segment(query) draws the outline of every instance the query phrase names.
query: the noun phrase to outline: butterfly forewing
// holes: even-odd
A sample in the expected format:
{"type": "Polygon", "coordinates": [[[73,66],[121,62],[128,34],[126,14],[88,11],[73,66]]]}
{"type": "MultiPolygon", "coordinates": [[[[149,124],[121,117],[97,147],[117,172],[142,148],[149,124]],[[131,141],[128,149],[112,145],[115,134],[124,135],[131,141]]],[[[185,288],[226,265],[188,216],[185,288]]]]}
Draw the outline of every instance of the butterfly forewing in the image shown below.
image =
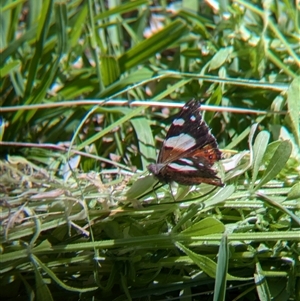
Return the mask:
{"type": "Polygon", "coordinates": [[[221,156],[216,140],[203,120],[200,110],[200,102],[195,100],[191,100],[182,108],[178,115],[174,120],[167,134],[157,160],[157,164],[150,164],[148,168],[160,181],[168,182],[173,181],[186,185],[191,185],[195,184],[206,183],[218,186],[223,186],[222,181],[216,176],[216,172],[211,167],[216,161],[220,160],[221,156]]]}

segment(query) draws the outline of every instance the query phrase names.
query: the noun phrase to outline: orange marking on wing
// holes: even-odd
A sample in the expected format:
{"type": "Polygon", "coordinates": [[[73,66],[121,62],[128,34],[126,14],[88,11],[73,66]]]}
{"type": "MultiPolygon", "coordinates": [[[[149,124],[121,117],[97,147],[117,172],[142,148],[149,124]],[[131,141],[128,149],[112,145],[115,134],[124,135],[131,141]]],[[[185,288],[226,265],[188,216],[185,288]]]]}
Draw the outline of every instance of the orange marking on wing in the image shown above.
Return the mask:
{"type": "Polygon", "coordinates": [[[204,158],[212,165],[217,161],[221,159],[221,153],[218,149],[214,148],[210,145],[207,145],[202,148],[198,149],[188,154],[186,157],[189,157],[204,158]]]}

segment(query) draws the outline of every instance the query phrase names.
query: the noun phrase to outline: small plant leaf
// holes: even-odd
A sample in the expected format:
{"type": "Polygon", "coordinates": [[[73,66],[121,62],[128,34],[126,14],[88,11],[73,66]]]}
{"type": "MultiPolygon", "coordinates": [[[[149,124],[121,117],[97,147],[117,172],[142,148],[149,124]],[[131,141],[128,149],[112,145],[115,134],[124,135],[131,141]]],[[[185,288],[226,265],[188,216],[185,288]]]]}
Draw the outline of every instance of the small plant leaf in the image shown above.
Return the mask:
{"type": "Polygon", "coordinates": [[[292,146],[291,142],[286,140],[281,142],[276,150],[273,155],[265,171],[263,176],[260,181],[255,188],[256,190],[271,180],[275,178],[277,174],[281,171],[290,157],[292,150],[292,146]]]}
{"type": "Polygon", "coordinates": [[[141,178],[134,182],[133,184],[127,192],[126,195],[128,199],[135,199],[144,194],[148,191],[151,192],[151,188],[159,181],[152,176],[153,175],[148,175],[148,176],[141,178]]]}
{"type": "Polygon", "coordinates": [[[253,162],[252,181],[252,185],[254,186],[255,181],[257,177],[261,163],[265,153],[268,143],[270,135],[268,132],[264,131],[262,131],[257,135],[253,148],[253,162]]]}
{"type": "Polygon", "coordinates": [[[190,227],[182,231],[181,234],[184,234],[190,236],[200,236],[224,232],[225,228],[225,226],[219,221],[211,217],[208,217],[194,224],[190,227]]]}
{"type": "Polygon", "coordinates": [[[225,47],[227,48],[222,48],[216,53],[212,59],[209,64],[209,70],[214,70],[222,66],[227,60],[229,56],[233,51],[233,47],[225,47]]]}
{"type": "Polygon", "coordinates": [[[229,198],[234,192],[235,190],[235,186],[233,185],[227,185],[227,186],[221,189],[213,196],[204,202],[205,208],[212,206],[214,206],[223,202],[229,198]]]}
{"type": "Polygon", "coordinates": [[[300,201],[300,183],[296,183],[291,189],[289,193],[288,194],[287,198],[288,200],[295,199],[300,201]]]}

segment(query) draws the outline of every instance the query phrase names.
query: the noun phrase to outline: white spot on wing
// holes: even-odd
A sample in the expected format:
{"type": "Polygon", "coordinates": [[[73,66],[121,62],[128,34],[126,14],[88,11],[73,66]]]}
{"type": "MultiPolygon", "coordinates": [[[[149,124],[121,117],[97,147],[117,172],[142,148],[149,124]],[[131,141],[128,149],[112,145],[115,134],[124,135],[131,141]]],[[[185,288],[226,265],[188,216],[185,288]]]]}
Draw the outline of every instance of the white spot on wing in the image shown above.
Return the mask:
{"type": "Polygon", "coordinates": [[[190,118],[190,119],[192,122],[196,121],[196,118],[193,114],[190,118]]]}
{"type": "Polygon", "coordinates": [[[186,158],[180,158],[180,162],[183,162],[189,165],[193,165],[194,164],[193,161],[186,158]]]}
{"type": "Polygon", "coordinates": [[[180,118],[179,119],[175,119],[173,122],[173,125],[178,126],[182,126],[184,123],[185,122],[184,119],[180,118]]]}
{"type": "Polygon", "coordinates": [[[192,147],[196,144],[196,140],[194,138],[187,134],[186,134],[183,133],[178,136],[174,136],[167,139],[165,142],[164,146],[173,148],[177,147],[184,150],[188,149],[192,147]]]}
{"type": "Polygon", "coordinates": [[[167,165],[169,166],[169,167],[178,171],[197,171],[197,168],[193,167],[194,166],[184,165],[180,165],[175,163],[171,163],[167,165]]]}

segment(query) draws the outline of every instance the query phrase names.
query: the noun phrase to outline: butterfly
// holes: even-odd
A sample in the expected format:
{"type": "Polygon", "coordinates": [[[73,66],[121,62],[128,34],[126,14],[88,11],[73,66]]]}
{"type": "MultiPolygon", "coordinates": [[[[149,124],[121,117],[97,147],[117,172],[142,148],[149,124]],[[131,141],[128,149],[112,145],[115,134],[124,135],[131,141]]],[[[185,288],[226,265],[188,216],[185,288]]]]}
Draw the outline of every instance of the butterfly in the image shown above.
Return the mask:
{"type": "Polygon", "coordinates": [[[203,119],[200,110],[201,103],[198,100],[192,99],[184,105],[172,123],[168,131],[158,156],[157,162],[148,166],[148,170],[161,182],[168,183],[174,181],[183,185],[193,185],[203,183],[219,186],[223,186],[221,179],[216,176],[217,172],[212,167],[215,162],[221,159],[222,154],[218,147],[215,137],[211,133],[209,128],[203,119]]]}

